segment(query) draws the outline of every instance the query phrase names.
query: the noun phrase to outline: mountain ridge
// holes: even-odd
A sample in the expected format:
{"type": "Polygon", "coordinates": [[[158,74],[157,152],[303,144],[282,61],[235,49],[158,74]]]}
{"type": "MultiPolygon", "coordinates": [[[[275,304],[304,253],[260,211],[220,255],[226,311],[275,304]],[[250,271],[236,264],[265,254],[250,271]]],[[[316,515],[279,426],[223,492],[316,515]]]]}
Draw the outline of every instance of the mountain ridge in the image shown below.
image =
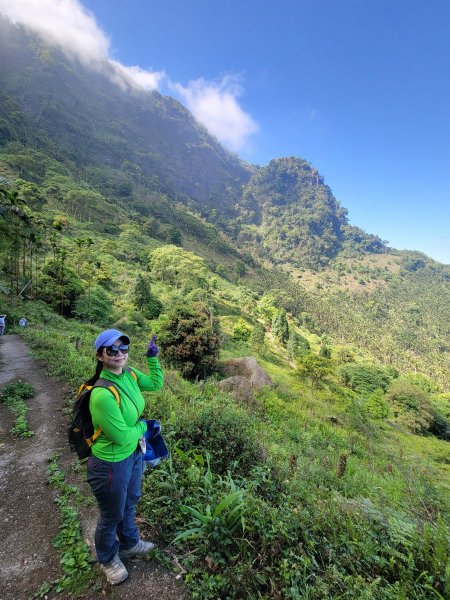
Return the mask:
{"type": "Polygon", "coordinates": [[[397,251],[388,247],[381,239],[349,224],[347,212],[338,202],[315,167],[300,157],[275,158],[263,167],[247,164],[225,150],[178,101],[157,93],[125,92],[111,81],[81,66],[4,19],[0,19],[0,52],[7,58],[0,67],[0,165],[3,175],[16,182],[33,207],[45,203],[47,215],[62,213],[108,235],[120,235],[122,223],[135,222],[142,230],[168,243],[189,243],[190,249],[199,249],[214,270],[252,285],[261,295],[268,280],[279,290],[280,301],[298,316],[306,308],[314,320],[327,322],[330,334],[356,342],[360,337],[352,324],[359,321],[371,335],[365,337],[373,352],[382,357],[396,356],[404,368],[403,357],[413,350],[412,362],[443,382],[450,363],[449,353],[439,354],[437,348],[444,347],[450,316],[443,307],[450,296],[447,268],[415,251],[397,251]],[[395,302],[404,302],[401,286],[418,295],[419,310],[428,318],[412,322],[395,302]],[[394,303],[385,320],[378,319],[375,329],[371,320],[382,313],[387,297],[383,289],[390,289],[389,302],[394,303]],[[368,258],[382,255],[392,258],[399,268],[393,271],[388,258],[375,266],[368,258]],[[277,269],[287,275],[281,284],[274,275],[277,269]],[[434,305],[442,321],[436,324],[431,313],[434,305]],[[435,349],[428,341],[430,329],[437,340],[435,349]],[[287,292],[302,301],[284,301],[287,292]],[[366,310],[369,302],[374,302],[378,310],[366,310]],[[399,317],[405,321],[405,327],[396,327],[399,317]]]}
{"type": "MultiPolygon", "coordinates": [[[[262,169],[244,162],[228,151],[196,121],[186,108],[171,97],[132,89],[124,91],[107,76],[88,70],[75,60],[69,61],[61,51],[47,46],[35,36],[0,19],[1,53],[7,57],[2,69],[2,89],[10,94],[37,127],[46,132],[56,152],[60,152],[80,170],[90,164],[112,167],[125,173],[130,180],[139,181],[150,189],[160,191],[191,205],[236,240],[244,224],[256,224],[263,212],[265,201],[255,193],[264,170],[270,170],[272,164],[285,165],[284,176],[289,177],[289,164],[294,158],[275,159],[262,169]],[[26,72],[26,92],[20,80],[20,72],[26,72]],[[28,42],[24,53],[24,34],[28,42]]],[[[333,238],[327,243],[318,243],[318,237],[327,235],[329,224],[342,220],[345,210],[340,207],[319,172],[303,159],[296,159],[299,172],[310,170],[309,177],[302,177],[307,188],[315,181],[316,194],[312,193],[311,201],[325,209],[331,216],[317,234],[301,236],[304,242],[307,238],[313,255],[307,266],[318,267],[337,251],[333,238]]],[[[295,214],[285,218],[297,224],[302,221],[306,203],[296,205],[295,201],[288,203],[295,214]]],[[[280,251],[286,250],[290,253],[289,243],[284,244],[282,234],[280,251]]],[[[352,241],[344,228],[338,232],[342,238],[352,241]]],[[[296,258],[308,258],[308,249],[296,258]]],[[[285,189],[292,200],[292,190],[285,189]]],[[[9,131],[10,139],[18,135],[9,131]]],[[[330,239],[335,237],[335,231],[331,231],[330,239]]],[[[361,237],[369,235],[359,230],[361,237]]]]}
{"type": "Polygon", "coordinates": [[[237,195],[235,176],[228,173],[227,169],[235,170],[244,180],[248,170],[239,159],[228,152],[198,124],[187,110],[173,98],[161,96],[158,92],[149,93],[133,90],[125,92],[104,75],[93,72],[74,61],[70,61],[57,49],[46,46],[34,36],[26,33],[28,44],[24,50],[24,32],[0,18],[1,47],[0,52],[5,58],[2,69],[2,90],[8,90],[22,109],[31,114],[34,120],[78,168],[90,161],[99,164],[108,164],[120,169],[124,159],[139,168],[143,177],[156,175],[166,187],[165,191],[183,196],[195,194],[199,203],[206,200],[218,188],[229,188],[237,195]],[[27,79],[26,91],[21,84],[19,73],[25,74],[27,79]],[[179,160],[180,138],[184,144],[183,160],[179,160]],[[212,149],[216,160],[212,161],[206,149],[212,149]],[[203,168],[206,161],[209,171],[203,168]],[[151,136],[147,135],[150,126],[151,136]]]}

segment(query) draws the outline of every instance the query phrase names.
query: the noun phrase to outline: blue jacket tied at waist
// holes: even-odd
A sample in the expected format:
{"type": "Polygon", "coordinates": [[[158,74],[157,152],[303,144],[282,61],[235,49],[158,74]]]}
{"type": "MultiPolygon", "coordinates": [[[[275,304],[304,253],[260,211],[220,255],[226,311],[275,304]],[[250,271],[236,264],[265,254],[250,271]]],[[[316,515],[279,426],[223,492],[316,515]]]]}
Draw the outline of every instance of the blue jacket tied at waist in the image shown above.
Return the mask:
{"type": "Polygon", "coordinates": [[[161,435],[161,426],[156,419],[146,420],[147,425],[147,429],[144,435],[146,443],[146,449],[143,455],[143,460],[149,463],[153,468],[163,459],[167,458],[169,454],[167,447],[161,435]]]}

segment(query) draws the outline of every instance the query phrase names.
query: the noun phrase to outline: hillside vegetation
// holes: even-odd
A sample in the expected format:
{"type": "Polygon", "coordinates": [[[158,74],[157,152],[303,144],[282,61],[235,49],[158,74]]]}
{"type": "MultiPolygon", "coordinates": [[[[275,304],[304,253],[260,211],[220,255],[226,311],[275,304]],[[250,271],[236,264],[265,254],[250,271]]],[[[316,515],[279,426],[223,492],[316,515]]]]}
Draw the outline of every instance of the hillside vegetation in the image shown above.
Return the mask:
{"type": "Polygon", "coordinates": [[[143,367],[143,351],[151,333],[157,333],[166,375],[165,389],[147,397],[146,416],[161,419],[171,458],[146,476],[140,516],[163,548],[157,558],[170,566],[174,555],[193,598],[390,599],[446,598],[450,593],[449,448],[450,289],[448,268],[416,252],[399,252],[348,223],[346,213],[316,170],[300,158],[276,159],[263,168],[247,165],[225,151],[171,98],[125,92],[0,20],[2,52],[0,110],[0,310],[7,314],[8,331],[16,330],[19,317],[26,316],[30,324],[20,333],[51,372],[76,387],[94,372],[93,340],[100,329],[114,325],[132,337],[131,364],[143,367]],[[217,387],[227,359],[253,355],[275,383],[243,394],[228,394],[217,387]]]}

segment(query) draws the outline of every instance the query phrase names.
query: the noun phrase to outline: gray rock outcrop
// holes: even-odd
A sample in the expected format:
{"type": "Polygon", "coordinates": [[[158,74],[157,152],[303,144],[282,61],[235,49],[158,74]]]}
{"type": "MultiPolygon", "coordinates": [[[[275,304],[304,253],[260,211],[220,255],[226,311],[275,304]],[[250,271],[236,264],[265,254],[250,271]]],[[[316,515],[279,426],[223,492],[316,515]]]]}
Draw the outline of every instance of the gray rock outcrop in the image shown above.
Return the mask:
{"type": "Polygon", "coordinates": [[[243,357],[245,358],[231,359],[221,363],[222,372],[229,377],[220,381],[217,385],[220,390],[231,393],[235,399],[246,404],[253,404],[255,401],[252,388],[267,385],[272,385],[272,380],[263,368],[259,366],[255,358],[251,357],[243,357]]]}
{"type": "Polygon", "coordinates": [[[221,363],[222,372],[230,377],[240,377],[248,379],[253,386],[259,387],[265,385],[272,385],[272,380],[264,369],[259,365],[254,357],[242,357],[244,358],[231,359],[221,363]]]}

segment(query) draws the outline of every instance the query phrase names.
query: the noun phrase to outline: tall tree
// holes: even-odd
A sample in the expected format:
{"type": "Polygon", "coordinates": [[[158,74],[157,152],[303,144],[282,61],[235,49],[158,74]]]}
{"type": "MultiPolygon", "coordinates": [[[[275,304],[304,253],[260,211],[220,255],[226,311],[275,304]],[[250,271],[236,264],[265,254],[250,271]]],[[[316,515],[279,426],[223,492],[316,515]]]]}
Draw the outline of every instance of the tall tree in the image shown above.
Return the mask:
{"type": "Polygon", "coordinates": [[[258,348],[263,348],[265,339],[265,326],[261,323],[257,322],[253,329],[251,335],[250,340],[253,345],[258,348]]]}
{"type": "Polygon", "coordinates": [[[291,360],[293,360],[309,352],[310,350],[310,346],[308,340],[296,332],[293,329],[290,333],[286,348],[288,356],[291,360]]]}
{"type": "Polygon", "coordinates": [[[275,315],[272,322],[272,332],[275,337],[284,345],[286,344],[289,338],[289,327],[287,319],[285,310],[281,309],[275,315]]]}
{"type": "Polygon", "coordinates": [[[208,278],[208,271],[205,264],[204,259],[192,253],[173,245],[169,245],[153,250],[150,256],[150,263],[153,273],[164,282],[191,290],[197,288],[201,288],[205,289],[209,287],[208,278]]]}
{"type": "Polygon", "coordinates": [[[157,297],[153,293],[148,279],[139,274],[134,288],[134,302],[137,308],[149,319],[155,319],[160,315],[163,309],[163,305],[157,297]]]}
{"type": "Polygon", "coordinates": [[[331,361],[313,354],[309,354],[304,356],[298,363],[296,373],[302,379],[309,379],[311,383],[316,385],[325,380],[328,375],[333,371],[331,361]]]}

